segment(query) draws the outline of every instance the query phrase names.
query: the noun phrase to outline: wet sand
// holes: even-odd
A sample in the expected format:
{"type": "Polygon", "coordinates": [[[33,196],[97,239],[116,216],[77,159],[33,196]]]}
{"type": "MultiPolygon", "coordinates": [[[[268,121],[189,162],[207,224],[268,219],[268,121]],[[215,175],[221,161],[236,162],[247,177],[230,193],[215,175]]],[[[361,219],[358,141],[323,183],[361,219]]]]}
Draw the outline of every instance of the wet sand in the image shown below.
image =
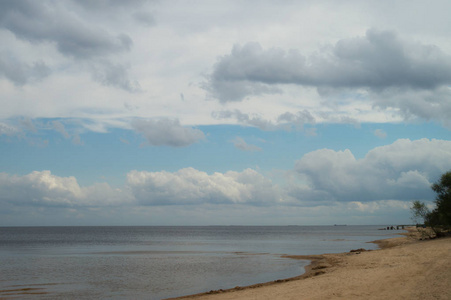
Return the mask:
{"type": "Polygon", "coordinates": [[[374,241],[380,246],[380,250],[367,251],[363,249],[347,253],[304,256],[288,256],[297,259],[307,259],[312,261],[302,276],[290,279],[254,285],[249,287],[238,287],[229,290],[211,291],[207,293],[182,297],[176,299],[207,300],[260,299],[352,299],[451,299],[451,237],[429,240],[420,240],[414,229],[410,229],[405,236],[388,240],[374,241]]]}

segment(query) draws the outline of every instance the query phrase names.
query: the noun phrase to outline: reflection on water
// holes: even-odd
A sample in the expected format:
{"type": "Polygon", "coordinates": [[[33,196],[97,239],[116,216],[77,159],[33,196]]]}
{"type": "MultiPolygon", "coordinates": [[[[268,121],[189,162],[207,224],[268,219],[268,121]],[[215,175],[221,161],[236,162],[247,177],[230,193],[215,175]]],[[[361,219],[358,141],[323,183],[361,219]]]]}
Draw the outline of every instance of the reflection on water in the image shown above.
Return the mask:
{"type": "Polygon", "coordinates": [[[314,254],[347,251],[358,248],[375,249],[376,245],[365,242],[389,237],[386,232],[377,231],[374,226],[318,227],[285,226],[281,227],[218,227],[62,227],[0,228],[0,297],[56,299],[62,298],[69,299],[91,298],[102,299],[158,299],[238,286],[242,286],[300,275],[308,262],[281,258],[281,254],[314,254]]]}

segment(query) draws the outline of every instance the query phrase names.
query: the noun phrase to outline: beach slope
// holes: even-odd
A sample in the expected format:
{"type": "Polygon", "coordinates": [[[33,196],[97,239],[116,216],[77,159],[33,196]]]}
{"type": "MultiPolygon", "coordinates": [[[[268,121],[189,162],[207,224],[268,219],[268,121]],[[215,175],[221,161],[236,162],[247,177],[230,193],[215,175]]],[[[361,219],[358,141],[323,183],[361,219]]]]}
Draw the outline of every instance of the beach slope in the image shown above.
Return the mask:
{"type": "Polygon", "coordinates": [[[225,291],[216,291],[203,294],[184,297],[181,299],[212,300],[255,299],[322,299],[432,299],[451,299],[451,238],[445,238],[422,241],[407,236],[378,242],[382,250],[366,251],[362,250],[348,253],[330,254],[306,257],[292,257],[303,259],[311,259],[312,263],[305,274],[299,278],[283,282],[276,282],[243,288],[237,288],[225,291]]]}

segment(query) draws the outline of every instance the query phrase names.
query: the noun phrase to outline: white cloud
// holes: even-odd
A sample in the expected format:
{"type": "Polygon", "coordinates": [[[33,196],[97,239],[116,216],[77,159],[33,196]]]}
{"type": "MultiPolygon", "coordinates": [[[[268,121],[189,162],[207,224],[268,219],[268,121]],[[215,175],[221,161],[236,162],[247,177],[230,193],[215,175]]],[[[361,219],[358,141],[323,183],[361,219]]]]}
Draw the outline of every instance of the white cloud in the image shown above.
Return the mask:
{"type": "Polygon", "coordinates": [[[62,177],[54,175],[49,171],[35,171],[23,176],[11,175],[4,173],[0,173],[0,204],[13,206],[54,207],[83,209],[87,208],[113,206],[136,206],[143,205],[148,206],[220,204],[239,204],[257,206],[271,205],[277,203],[280,197],[278,187],[262,175],[251,169],[247,169],[241,172],[214,173],[210,175],[192,168],[186,168],[173,173],[164,171],[158,172],[132,171],[127,174],[126,186],[120,189],[112,187],[106,183],[98,183],[84,187],[80,186],[74,176],[62,177]]]}
{"type": "Polygon", "coordinates": [[[204,172],[191,168],[185,168],[173,173],[164,171],[158,172],[132,171],[127,174],[127,184],[132,191],[139,203],[146,205],[197,204],[205,203],[228,204],[241,204],[264,205],[278,202],[278,198],[277,187],[271,181],[252,169],[247,169],[242,172],[237,172],[231,171],[224,173],[220,173],[216,172],[210,175],[204,172]]]}
{"type": "Polygon", "coordinates": [[[392,185],[399,188],[415,189],[419,187],[430,187],[431,183],[429,182],[427,178],[428,178],[427,174],[423,174],[417,170],[410,170],[406,172],[401,172],[400,176],[398,178],[394,179],[390,179],[387,181],[388,185],[392,185]]]}
{"type": "MultiPolygon", "coordinates": [[[[87,216],[92,222],[96,217],[111,221],[125,211],[132,216],[138,215],[142,223],[146,214],[155,217],[154,221],[162,224],[171,223],[184,224],[267,224],[272,220],[280,224],[322,224],[326,221],[362,224],[388,222],[400,216],[404,222],[408,221],[410,202],[417,199],[429,201],[435,197],[429,186],[438,179],[441,174],[451,169],[451,141],[421,139],[417,140],[399,140],[390,145],[374,148],[363,159],[356,159],[349,150],[339,151],[324,149],[305,154],[295,165],[293,180],[276,185],[269,178],[250,168],[240,172],[230,171],[223,173],[217,172],[210,174],[189,167],[175,172],[129,171],[123,188],[114,188],[106,183],[98,183],[81,187],[74,176],[62,177],[54,175],[49,171],[35,171],[23,176],[0,173],[0,205],[6,217],[11,214],[34,210],[36,216],[59,211],[70,216],[87,216]],[[170,218],[175,211],[180,215],[180,223],[170,218]],[[236,214],[226,218],[227,212],[236,214]],[[211,214],[207,217],[201,217],[206,212],[211,214]],[[187,216],[197,216],[194,221],[187,216]],[[249,214],[245,219],[243,212],[249,214]],[[164,221],[166,217],[173,221],[164,221]]],[[[130,218],[124,216],[125,222],[136,224],[130,218]]]]}
{"type": "Polygon", "coordinates": [[[369,201],[396,199],[401,200],[424,199],[432,199],[433,195],[430,186],[441,174],[451,169],[451,141],[423,139],[413,141],[406,139],[400,139],[390,145],[375,148],[368,152],[364,159],[357,160],[349,150],[337,151],[327,149],[317,150],[306,154],[295,164],[295,170],[302,179],[309,184],[301,188],[297,187],[292,189],[290,195],[302,201],[314,200],[321,201],[327,200],[364,202],[369,201]]]}
{"type": "Polygon", "coordinates": [[[61,177],[53,175],[50,171],[35,171],[23,176],[11,175],[4,173],[0,173],[0,202],[4,202],[17,206],[28,206],[45,207],[49,206],[62,207],[86,207],[124,204],[130,202],[130,196],[125,192],[121,190],[111,188],[107,183],[100,183],[85,187],[80,187],[75,177],[61,177]]]}
{"type": "Polygon", "coordinates": [[[411,206],[410,202],[395,200],[380,200],[382,201],[361,202],[355,201],[344,204],[346,208],[346,210],[369,214],[376,214],[380,216],[384,214],[392,214],[396,211],[400,210],[405,212],[409,210],[411,206]]]}
{"type": "Polygon", "coordinates": [[[36,171],[23,176],[0,174],[0,200],[19,205],[54,206],[98,206],[126,204],[135,205],[139,204],[154,206],[164,205],[241,204],[254,206],[277,205],[312,207],[324,205],[333,205],[337,202],[349,202],[362,203],[382,201],[410,201],[416,199],[432,200],[433,196],[430,186],[443,173],[451,169],[451,141],[421,139],[416,141],[399,140],[390,145],[374,148],[363,159],[357,160],[349,150],[339,151],[324,149],[305,154],[296,164],[294,170],[299,179],[285,183],[281,186],[275,184],[268,178],[253,169],[247,169],[241,172],[230,171],[223,173],[217,172],[210,174],[191,168],[182,169],[176,172],[166,172],[130,171],[127,175],[126,186],[121,189],[114,189],[104,182],[85,187],[80,187],[75,177],[61,177],[53,175],[50,171],[36,171]]]}

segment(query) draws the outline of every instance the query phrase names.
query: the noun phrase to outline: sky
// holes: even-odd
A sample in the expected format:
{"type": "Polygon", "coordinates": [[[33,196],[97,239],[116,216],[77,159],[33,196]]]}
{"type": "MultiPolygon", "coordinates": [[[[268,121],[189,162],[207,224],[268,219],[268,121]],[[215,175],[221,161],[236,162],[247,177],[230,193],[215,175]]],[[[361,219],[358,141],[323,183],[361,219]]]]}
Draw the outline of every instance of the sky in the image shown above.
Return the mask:
{"type": "Polygon", "coordinates": [[[254,225],[411,224],[411,203],[415,200],[425,201],[432,209],[435,195],[429,186],[451,168],[451,44],[450,1],[249,1],[39,0],[1,0],[0,10],[0,226],[119,225],[254,225]]]}

